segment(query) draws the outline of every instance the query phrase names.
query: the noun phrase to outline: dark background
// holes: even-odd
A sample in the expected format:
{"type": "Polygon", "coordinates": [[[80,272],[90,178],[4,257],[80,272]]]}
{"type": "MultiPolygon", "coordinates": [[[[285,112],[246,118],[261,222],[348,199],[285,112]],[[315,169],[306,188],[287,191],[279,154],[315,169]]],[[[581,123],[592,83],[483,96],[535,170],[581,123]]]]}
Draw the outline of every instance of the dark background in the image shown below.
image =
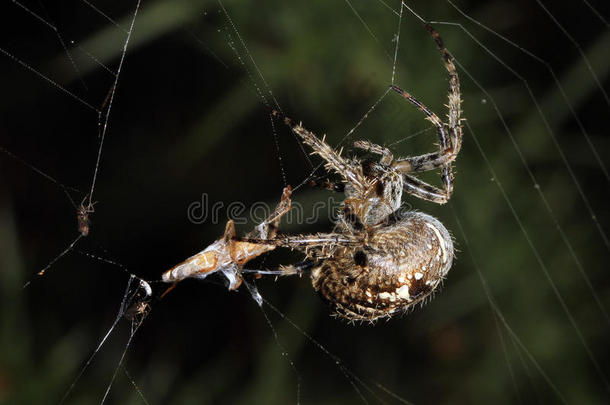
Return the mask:
{"type": "MultiPolygon", "coordinates": [[[[55,31],[15,3],[2,4],[0,47],[95,108],[87,107],[4,53],[0,58],[1,108],[0,131],[0,254],[1,284],[0,399],[2,403],[57,403],[117,316],[130,271],[147,280],[158,280],[162,272],[208,245],[223,232],[226,210],[218,223],[191,224],[186,208],[206,192],[210,202],[276,203],[285,182],[296,187],[308,178],[312,169],[294,137],[277,122],[275,136],[261,94],[271,104],[270,89],[283,111],[336,146],[390,85],[398,18],[380,2],[351,2],[375,37],[344,2],[226,1],[225,6],[254,59],[255,67],[217,1],[143,1],[116,89],[103,148],[90,235],[82,239],[41,278],[34,276],[77,237],[76,211],[60,187],[22,164],[27,162],[63,184],[81,190],[71,194],[78,204],[89,190],[100,140],[97,108],[105,114],[114,76],[95,63],[85,50],[116,72],[136,2],[92,2],[121,26],[117,27],[83,2],[20,2],[58,30],[74,61],[70,62],[55,31]],[[114,261],[120,266],[94,259],[86,253],[114,261]]],[[[607,128],[608,104],[578,50],[535,1],[456,1],[462,10],[549,64],[538,61],[472,23],[447,2],[410,3],[424,19],[460,23],[492,52],[488,53],[456,25],[435,25],[460,65],[465,117],[473,132],[466,130],[451,203],[441,207],[406,196],[404,203],[440,218],[455,236],[458,257],[441,291],[426,306],[398,319],[371,325],[350,325],[333,318],[306,278],[264,278],[257,283],[264,298],[281,312],[263,306],[273,330],[246,290],[227,292],[220,279],[184,282],[153,308],[132,341],[124,365],[149,403],[293,403],[299,398],[301,403],[356,403],[365,399],[373,403],[399,403],[397,396],[413,403],[559,403],[606,403],[607,398],[609,306],[608,245],[601,234],[608,230],[607,178],[592,150],[607,167],[610,152],[607,128]],[[591,141],[591,149],[570,109],[571,105],[591,141]],[[567,104],[554,80],[554,73],[571,103],[567,104]],[[575,329],[557,297],[561,297],[574,320],[575,329]],[[506,327],[491,304],[496,304],[510,329],[506,327]],[[598,300],[580,273],[585,271],[598,300]]],[[[443,116],[448,82],[435,46],[419,22],[405,8],[401,25],[396,82],[443,116]]],[[[430,126],[419,113],[394,94],[389,94],[343,146],[361,138],[387,145],[400,157],[434,149],[433,132],[411,136],[430,126]]],[[[608,28],[583,2],[549,2],[547,8],[581,47],[605,91],[609,91],[610,39],[608,28]]],[[[129,337],[130,322],[123,318],[73,390],[66,403],[100,403],[129,337]]],[[[121,367],[108,398],[113,404],[143,402],[121,367]]],[[[298,260],[298,255],[279,251],[248,266],[271,269],[298,260]]],[[[333,195],[303,186],[293,195],[306,208],[333,195]]],[[[282,224],[286,233],[328,230],[332,225],[325,216],[315,224],[282,224]]],[[[606,2],[590,1],[604,17],[610,16],[606,2]]],[[[166,287],[153,282],[156,296],[166,287]]],[[[399,2],[386,3],[398,11],[399,2]]]]}

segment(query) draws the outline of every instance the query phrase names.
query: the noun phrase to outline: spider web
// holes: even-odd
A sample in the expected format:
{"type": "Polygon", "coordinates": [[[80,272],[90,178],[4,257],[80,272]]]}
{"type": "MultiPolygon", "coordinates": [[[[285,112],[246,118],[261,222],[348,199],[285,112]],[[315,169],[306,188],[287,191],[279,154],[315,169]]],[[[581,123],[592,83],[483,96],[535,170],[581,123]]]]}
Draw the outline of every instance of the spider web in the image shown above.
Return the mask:
{"type": "MultiPolygon", "coordinates": [[[[336,403],[519,402],[604,402],[608,391],[608,280],[605,270],[610,248],[606,202],[608,149],[604,121],[608,108],[608,13],[601,2],[577,1],[561,6],[543,2],[443,2],[427,5],[384,1],[311,4],[192,1],[103,3],[80,0],[60,5],[17,0],[3,5],[2,79],[5,90],[0,148],[2,240],[3,300],[0,402],[21,403],[58,402],[178,403],[207,402],[306,403],[324,401],[336,403]],[[447,281],[431,302],[404,317],[374,326],[350,326],[330,317],[305,277],[249,279],[239,293],[227,292],[220,279],[183,283],[160,300],[165,286],[158,282],[161,273],[220,236],[231,202],[275,204],[283,186],[293,185],[295,200],[307,209],[331,195],[306,185],[324,171],[284,126],[269,119],[268,108],[278,109],[340,148],[362,138],[391,147],[396,155],[413,155],[434,150],[434,133],[419,113],[386,90],[392,82],[406,89],[443,117],[447,91],[446,75],[436,49],[419,20],[432,21],[457,63],[464,102],[464,146],[456,166],[456,189],[449,205],[441,207],[406,197],[404,203],[438,217],[453,233],[460,252],[447,281]],[[189,223],[186,208],[205,192],[211,201],[224,203],[219,222],[189,223]],[[80,203],[94,203],[90,236],[78,234],[76,213],[80,203]],[[151,305],[134,313],[142,301],[151,305]]],[[[331,220],[324,214],[314,223],[282,223],[284,233],[301,233],[328,229],[331,220]]],[[[270,269],[299,259],[296,255],[279,251],[248,267],[270,269]]]]}

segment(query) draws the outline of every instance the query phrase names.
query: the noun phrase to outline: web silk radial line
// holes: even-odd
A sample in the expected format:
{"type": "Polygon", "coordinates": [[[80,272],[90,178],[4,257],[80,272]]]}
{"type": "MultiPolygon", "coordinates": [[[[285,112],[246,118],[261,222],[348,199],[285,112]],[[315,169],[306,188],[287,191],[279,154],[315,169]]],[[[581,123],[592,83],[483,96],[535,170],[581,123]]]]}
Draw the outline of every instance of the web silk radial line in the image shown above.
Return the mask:
{"type": "MultiPolygon", "coordinates": [[[[581,133],[586,140],[590,150],[605,176],[608,182],[610,182],[610,175],[606,166],[599,154],[591,139],[589,134],[586,130],[582,121],[576,112],[572,103],[566,93],[564,88],[551,65],[545,60],[534,54],[530,51],[475,19],[461,9],[450,0],[446,0],[450,5],[463,16],[471,22],[510,45],[514,47],[541,64],[548,70],[552,78],[578,127],[581,133]]],[[[442,23],[448,25],[456,25],[461,29],[485,50],[489,53],[488,49],[481,44],[474,37],[462,24],[454,23],[442,23]]]]}
{"type": "Polygon", "coordinates": [[[185,31],[188,32],[191,37],[211,56],[219,63],[225,68],[227,69],[230,67],[208,46],[207,46],[205,42],[194,33],[194,32],[187,28],[185,28],[185,31]]]}
{"type": "Polygon", "coordinates": [[[281,353],[287,360],[291,369],[295,375],[296,379],[296,404],[300,405],[301,380],[301,376],[297,369],[295,364],[284,345],[280,341],[278,334],[266,311],[264,310],[263,305],[264,300],[260,294],[254,282],[251,284],[244,280],[244,284],[252,298],[257,304],[264,317],[266,322],[272,333],[275,342],[281,353]]]}
{"type": "MultiPolygon", "coordinates": [[[[270,109],[272,109],[271,105],[261,90],[250,70],[242,58],[239,52],[235,46],[231,35],[227,33],[228,39],[227,44],[231,49],[239,62],[245,70],[256,93],[264,106],[270,109]]],[[[281,171],[281,175],[284,187],[287,187],[287,179],[282,156],[279,145],[279,138],[275,126],[272,115],[269,114],[273,138],[279,165],[281,171]]],[[[305,154],[304,148],[301,148],[305,154]]],[[[307,158],[311,165],[311,161],[307,158]]]]}
{"type": "MultiPolygon", "coordinates": [[[[268,306],[274,312],[288,323],[298,332],[332,360],[337,367],[348,381],[361,400],[368,405],[368,401],[357,384],[361,384],[362,388],[381,403],[385,403],[364,381],[348,368],[338,356],[330,352],[328,349],[306,332],[287,316],[267,300],[262,298],[264,304],[268,306]]],[[[401,398],[397,394],[393,394],[398,398],[401,398]]]]}
{"type": "MultiPolygon", "coordinates": [[[[509,332],[508,332],[511,339],[512,346],[517,356],[521,366],[527,378],[527,382],[530,388],[535,394],[538,403],[544,403],[543,396],[539,387],[537,383],[536,384],[537,379],[534,374],[531,367],[528,365],[527,360],[524,356],[522,349],[514,338],[513,339],[509,332]]],[[[502,321],[495,311],[495,318],[500,322],[502,321]]],[[[492,310],[494,309],[492,306],[492,310]]]]}
{"type": "MultiPolygon", "coordinates": [[[[377,107],[381,102],[387,95],[391,89],[387,88],[385,91],[375,102],[360,119],[355,126],[350,129],[343,137],[337,145],[336,148],[339,148],[356,130],[369,116],[377,107]]],[[[309,153],[305,151],[303,144],[298,138],[296,134],[292,131],[290,131],[297,140],[300,147],[304,156],[306,157],[312,168],[310,175],[306,177],[303,181],[293,188],[293,192],[297,190],[307,183],[314,177],[316,172],[326,163],[322,162],[314,166],[312,162],[309,157],[309,153]]]]}
{"type": "Polygon", "coordinates": [[[399,139],[398,140],[388,144],[389,145],[386,146],[391,147],[395,146],[399,144],[415,138],[427,132],[437,129],[433,126],[430,127],[426,128],[415,132],[410,135],[404,137],[399,139]]]}
{"type": "MultiPolygon", "coordinates": [[[[314,178],[317,171],[326,164],[323,161],[316,166],[313,165],[308,157],[309,153],[305,152],[303,144],[294,130],[289,130],[297,140],[300,147],[304,155],[307,156],[307,159],[310,163],[313,169],[311,173],[300,183],[295,187],[294,186],[293,191],[297,190],[314,178]]],[[[342,143],[356,130],[368,116],[377,106],[385,96],[390,91],[389,87],[385,92],[374,104],[352,129],[344,136],[337,146],[338,149],[342,143]]],[[[284,123],[293,122],[289,117],[283,116],[280,112],[276,111],[272,111],[270,115],[283,119],[284,123]]],[[[341,155],[342,147],[337,154],[341,155]]]]}
{"type": "Polygon", "coordinates": [[[250,80],[250,82],[254,88],[255,92],[262,103],[266,108],[272,109],[272,107],[256,81],[250,69],[241,56],[235,45],[233,37],[230,33],[227,33],[227,44],[235,55],[236,58],[240,64],[245,70],[250,80]]]}
{"type": "MultiPolygon", "coordinates": [[[[16,0],[12,0],[12,2],[24,10],[32,16],[53,30],[57,37],[59,42],[65,53],[80,82],[83,86],[85,90],[88,90],[88,87],[84,81],[81,73],[64,41],[63,37],[60,32],[56,25],[51,23],[40,16],[17,1],[16,0]]],[[[40,4],[44,9],[44,5],[40,4]]]]}
{"type": "Polygon", "coordinates": [[[95,357],[114,330],[114,329],[123,316],[126,308],[130,305],[138,290],[130,296],[130,289],[135,276],[131,275],[128,280],[118,312],[112,324],[103,337],[90,356],[86,361],[69,387],[60,400],[59,405],[64,403],[76,385],[95,357]]]}
{"type": "MultiPolygon", "coordinates": [[[[522,403],[515,374],[512,367],[509,354],[501,327],[500,320],[497,314],[491,307],[494,321],[502,349],[503,354],[506,362],[508,371],[512,382],[515,393],[520,403],[522,403]]],[[[466,236],[466,232],[464,230],[453,203],[449,202],[448,206],[450,207],[455,221],[464,241],[464,246],[468,247],[469,255],[471,256],[471,260],[474,261],[474,255],[471,248],[468,244],[468,240],[466,236]]],[[[486,294],[486,299],[490,299],[486,294]]]]}
{"type": "MultiPolygon", "coordinates": [[[[83,236],[82,234],[79,234],[61,253],[54,258],[41,270],[37,273],[37,276],[43,276],[49,268],[51,268],[56,262],[73,249],[76,244],[83,236]]],[[[31,280],[24,284],[23,288],[26,288],[30,283],[31,285],[31,280]]]]}
{"type": "MultiPolygon", "coordinates": [[[[106,112],[102,129],[100,142],[97,155],[89,196],[89,205],[93,204],[93,195],[97,179],[102,153],[105,138],[108,126],[111,111],[121,71],[124,63],[128,45],[134,28],[137,15],[141,4],[141,0],[138,0],[131,21],[127,36],[124,43],[122,52],[115,79],[112,88],[111,94],[106,112]]],[[[98,116],[98,127],[101,123],[102,111],[99,111],[98,116]]]]}
{"type": "Polygon", "coordinates": [[[607,93],[600,81],[598,76],[592,67],[590,62],[579,43],[575,39],[557,19],[540,0],[535,0],[540,7],[548,16],[566,37],[576,48],[586,66],[597,85],[605,100],[609,108],[610,106],[610,98],[607,93]]]}
{"type": "Polygon", "coordinates": [[[392,61],[392,58],[387,51],[378,38],[360,14],[354,7],[352,3],[348,0],[345,0],[345,1],[350,9],[355,15],[357,18],[362,24],[370,35],[381,48],[387,57],[389,61],[392,61]]]}
{"type": "MultiPolygon", "coordinates": [[[[97,261],[117,267],[130,277],[138,280],[139,284],[139,288],[145,291],[146,298],[152,296],[152,290],[150,285],[156,283],[162,283],[161,279],[152,281],[146,280],[138,276],[134,273],[129,270],[126,266],[118,262],[104,257],[79,250],[74,251],[84,256],[97,261]]],[[[107,253],[107,251],[103,247],[99,247],[103,250],[107,253]]]]}
{"type": "Polygon", "coordinates": [[[76,188],[62,184],[54,178],[28,162],[1,146],[0,145],[0,150],[11,158],[18,162],[27,168],[31,170],[44,178],[60,187],[65,194],[71,204],[76,211],[78,206],[72,197],[68,190],[70,190],[81,194],[85,194],[76,188]]]}
{"type": "MultiPolygon", "coordinates": [[[[558,230],[563,242],[566,246],[581,276],[587,285],[599,309],[610,325],[610,316],[594,287],[581,262],[577,255],[572,243],[568,237],[556,216],[547,198],[537,180],[506,121],[500,111],[495,100],[477,80],[455,59],[456,63],[470,79],[486,96],[489,100],[513,146],[537,193],[541,199],[550,218],[558,230]]],[[[590,213],[598,231],[607,248],[610,249],[610,245],[607,237],[589,203],[577,180],[573,177],[576,182],[579,193],[590,213]]],[[[525,84],[534,103],[538,106],[537,101],[526,82],[525,84]]],[[[569,166],[564,155],[562,155],[564,164],[569,166]]],[[[544,117],[542,111],[539,107],[536,111],[544,117]]],[[[552,131],[549,126],[546,130],[552,131]]],[[[552,139],[556,139],[553,133],[552,139]]],[[[468,30],[464,30],[469,34],[468,30]]],[[[476,38],[472,37],[476,42],[476,38]]],[[[482,44],[481,46],[487,50],[482,44]]]]}
{"type": "Polygon", "coordinates": [[[116,72],[111,69],[103,63],[94,55],[80,46],[81,45],[76,45],[77,48],[95,62],[96,66],[97,65],[114,77],[118,76],[117,75],[116,72]]]}
{"type": "Polygon", "coordinates": [[[222,1],[218,0],[218,2],[231,26],[242,46],[247,55],[262,81],[263,84],[273,101],[277,109],[282,112],[281,106],[279,104],[269,85],[263,75],[262,72],[255,61],[245,42],[235,24],[231,18],[222,1]]]}
{"type": "Polygon", "coordinates": [[[275,126],[274,118],[272,114],[269,114],[270,125],[272,129],[275,146],[276,151],[283,182],[283,187],[287,187],[288,185],[287,179],[284,167],[282,156],[280,152],[279,139],[275,126]]]}
{"type": "Polygon", "coordinates": [[[610,28],[610,24],[606,18],[593,6],[591,5],[589,1],[585,0],[582,0],[583,2],[593,13],[607,28],[610,28]]]}
{"type": "MultiPolygon", "coordinates": [[[[519,403],[523,403],[518,387],[516,377],[511,363],[509,354],[507,346],[501,326],[500,320],[496,312],[492,308],[492,312],[494,320],[494,324],[496,328],[502,349],[502,351],[507,367],[510,376],[514,391],[519,403]]],[[[451,207],[454,212],[454,215],[458,216],[455,212],[453,207],[451,207]]]]}
{"type": "MultiPolygon", "coordinates": [[[[282,113],[283,111],[271,88],[255,60],[246,43],[239,31],[237,26],[231,17],[221,0],[218,0],[219,5],[238,40],[260,79],[264,88],[273,101],[276,109],[282,113]]],[[[273,109],[258,84],[248,66],[242,58],[239,52],[233,43],[230,34],[228,34],[229,38],[228,44],[231,49],[242,66],[246,71],[255,90],[262,102],[268,109],[273,109]]],[[[273,117],[270,115],[272,134],[281,171],[282,179],[284,187],[287,185],[287,181],[282,154],[279,145],[279,138],[273,121],[273,117]]],[[[301,149],[311,167],[313,167],[313,164],[300,143],[299,144],[301,149]]]]}
{"type": "MultiPolygon", "coordinates": [[[[461,67],[470,78],[486,95],[491,102],[520,159],[541,199],[551,219],[557,228],[563,241],[574,261],[577,268],[587,285],[595,300],[597,305],[609,324],[610,324],[610,315],[603,304],[574,249],[573,246],[563,228],[560,224],[552,209],[548,200],[539,185],[521,150],[495,102],[494,98],[465,70],[463,66],[456,62],[461,67]]],[[[585,205],[589,210],[592,219],[603,241],[608,249],[610,249],[610,243],[593,210],[562,150],[557,141],[557,139],[529,85],[525,79],[519,75],[481,43],[466,29],[461,24],[442,22],[435,23],[442,24],[459,26],[470,38],[503,65],[524,83],[529,95],[537,107],[537,111],[543,121],[546,129],[558,150],[563,162],[571,176],[585,205]]],[[[602,165],[602,171],[606,167],[602,165]]]]}
{"type": "MultiPolygon", "coordinates": [[[[77,205],[68,190],[71,190],[83,194],[81,191],[73,187],[67,186],[61,183],[51,176],[36,167],[3,147],[0,145],[0,150],[10,157],[42,177],[56,185],[63,191],[74,210],[78,212],[79,207],[77,205]]],[[[75,246],[84,235],[80,233],[66,248],[43,267],[37,274],[37,276],[42,276],[58,261],[69,252],[73,250],[75,246]]],[[[33,279],[29,279],[22,287],[23,290],[30,285],[33,279]]]]}
{"type": "Polygon", "coordinates": [[[405,8],[415,17],[422,23],[427,23],[428,21],[426,20],[417,13],[415,12],[413,8],[408,5],[403,1],[401,3],[401,7],[404,7],[405,8]]]}
{"type": "Polygon", "coordinates": [[[509,209],[535,258],[562,309],[573,329],[590,361],[607,390],[610,390],[610,384],[604,372],[599,363],[595,358],[585,338],[572,313],[559,290],[540,254],[512,203],[502,185],[492,165],[477,138],[470,125],[466,122],[465,127],[470,133],[485,163],[509,209]]]}
{"type": "Polygon", "coordinates": [[[87,5],[97,13],[103,17],[108,21],[114,25],[126,34],[130,33],[122,27],[114,20],[105,13],[98,8],[87,0],[80,0],[87,5]]]}
{"type": "Polygon", "coordinates": [[[401,2],[399,15],[398,18],[398,26],[395,37],[395,46],[393,62],[392,67],[391,84],[394,85],[395,83],[395,77],[398,51],[400,42],[401,26],[403,14],[403,3],[401,2]]]}
{"type": "Polygon", "coordinates": [[[550,388],[564,404],[568,404],[565,397],[541,366],[514,331],[508,322],[497,304],[489,286],[477,261],[475,258],[464,229],[454,208],[451,206],[457,227],[464,242],[465,250],[469,252],[471,262],[478,276],[487,299],[490,306],[495,315],[506,329],[514,343],[523,351],[550,388]]]}
{"type": "Polygon", "coordinates": [[[414,405],[414,404],[399,396],[381,384],[377,382],[374,384],[382,391],[390,396],[394,399],[398,401],[403,404],[410,405],[414,405]]]}
{"type": "MultiPolygon", "coordinates": [[[[339,148],[347,139],[353,135],[353,134],[360,126],[378,106],[387,95],[390,92],[391,88],[387,88],[385,91],[374,103],[367,111],[359,120],[354,127],[351,128],[343,137],[340,141],[334,148],[339,148]]],[[[321,168],[321,165],[317,166],[321,168]]]]}
{"type": "MultiPolygon", "coordinates": [[[[134,337],[136,333],[150,312],[150,310],[145,313],[141,319],[137,320],[132,320],[132,325],[129,338],[123,350],[117,366],[116,366],[111,379],[106,389],[103,397],[100,403],[104,404],[111,390],[114,380],[115,380],[119,370],[122,366],[128,350],[130,347],[134,337]]],[[[141,394],[140,389],[136,390],[141,394]]],[[[125,312],[125,308],[123,308],[123,313],[125,312]]]]}
{"type": "MultiPolygon", "coordinates": [[[[84,235],[79,234],[63,251],[54,258],[41,270],[37,274],[37,276],[43,276],[49,268],[51,268],[56,262],[73,249],[76,244],[84,235]]],[[[23,289],[27,288],[31,283],[33,279],[29,279],[22,287],[23,289]]]]}
{"type": "Polygon", "coordinates": [[[144,395],[141,389],[137,384],[133,378],[124,366],[123,367],[124,372],[130,383],[131,383],[138,394],[140,398],[144,403],[145,405],[149,405],[149,402],[144,395]]]}
{"type": "Polygon", "coordinates": [[[61,91],[72,98],[95,112],[99,115],[102,112],[89,103],[75,94],[71,92],[52,79],[42,73],[8,51],[1,47],[0,48],[0,52],[10,59],[17,63],[23,67],[36,75],[61,91]]]}
{"type": "MultiPolygon", "coordinates": [[[[85,89],[85,90],[89,90],[83,79],[82,74],[75,61],[66,43],[57,26],[25,6],[16,0],[12,0],[13,3],[18,6],[34,18],[54,31],[76,74],[79,80],[85,89]]],[[[69,38],[69,43],[78,49],[99,66],[114,76],[117,74],[105,65],[94,55],[85,49],[75,41],[69,38]]],[[[125,33],[125,31],[121,28],[125,33]]]]}
{"type": "Polygon", "coordinates": [[[389,10],[397,16],[399,16],[399,12],[397,11],[386,2],[383,0],[377,0],[380,4],[389,10]]]}
{"type": "MultiPolygon", "coordinates": [[[[539,103],[526,79],[509,66],[475,38],[469,31],[462,27],[464,31],[468,35],[491,56],[518,78],[524,85],[529,96],[532,100],[541,119],[569,174],[591,218],[608,250],[610,250],[610,241],[598,220],[598,216],[592,207],[563,151],[558,142],[555,134],[541,108],[539,103]]],[[[516,150],[523,165],[525,167],[537,190],[540,190],[538,183],[527,163],[523,154],[511,132],[509,132],[511,140],[515,149],[516,150]]],[[[481,88],[477,81],[468,73],[460,63],[456,60],[456,64],[460,66],[477,86],[481,88]]],[[[454,25],[460,25],[455,23],[436,22],[437,24],[454,25]]],[[[543,198],[547,205],[546,198],[543,198]]],[[[490,98],[489,94],[485,92],[490,98]]]]}

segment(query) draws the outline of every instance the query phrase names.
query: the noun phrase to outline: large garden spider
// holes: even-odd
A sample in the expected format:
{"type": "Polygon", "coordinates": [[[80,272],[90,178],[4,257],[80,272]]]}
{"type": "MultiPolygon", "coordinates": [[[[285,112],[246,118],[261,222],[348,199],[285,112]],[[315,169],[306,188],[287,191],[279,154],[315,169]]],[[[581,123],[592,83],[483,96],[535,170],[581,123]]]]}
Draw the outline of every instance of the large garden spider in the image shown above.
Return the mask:
{"type": "Polygon", "coordinates": [[[439,36],[430,25],[425,24],[441,52],[449,77],[448,120],[445,124],[439,117],[409,93],[395,86],[390,87],[420,110],[435,127],[439,143],[439,151],[419,156],[395,159],[387,148],[365,141],[354,142],[354,148],[380,156],[379,161],[370,161],[357,158],[346,159],[324,141],[302,126],[274,111],[271,115],[281,118],[302,141],[324,160],[326,172],[340,177],[339,185],[328,188],[344,191],[346,197],[342,204],[339,220],[332,232],[307,235],[277,235],[279,220],[290,208],[290,187],[285,188],[279,205],[271,216],[246,237],[237,239],[232,221],[228,222],[224,236],[203,251],[164,273],[163,281],[176,282],[188,277],[203,278],[214,272],[221,272],[228,278],[231,290],[237,288],[241,282],[241,267],[250,260],[277,247],[296,249],[306,254],[302,265],[282,267],[281,274],[293,274],[305,268],[310,269],[313,287],[333,308],[337,315],[350,320],[376,320],[405,310],[422,301],[440,284],[452,265],[454,251],[451,236],[442,223],[427,214],[412,211],[399,215],[403,190],[419,198],[441,204],[446,203],[453,192],[452,163],[459,153],[462,141],[460,88],[458,76],[452,59],[439,36]],[[413,173],[441,169],[442,188],[435,187],[417,178],[413,173]]]}

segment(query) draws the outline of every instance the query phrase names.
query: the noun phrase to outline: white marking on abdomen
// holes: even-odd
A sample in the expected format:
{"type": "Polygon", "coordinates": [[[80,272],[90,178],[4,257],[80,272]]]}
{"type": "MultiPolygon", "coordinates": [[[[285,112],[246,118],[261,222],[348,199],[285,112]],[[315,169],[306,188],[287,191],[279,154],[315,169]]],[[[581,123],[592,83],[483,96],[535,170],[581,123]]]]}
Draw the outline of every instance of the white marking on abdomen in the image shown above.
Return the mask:
{"type": "Polygon", "coordinates": [[[442,250],[443,262],[444,263],[448,262],[447,261],[447,253],[446,248],[445,241],[441,236],[440,232],[439,231],[436,227],[429,223],[426,223],[427,226],[433,230],[439,241],[440,249],[442,250]]]}

